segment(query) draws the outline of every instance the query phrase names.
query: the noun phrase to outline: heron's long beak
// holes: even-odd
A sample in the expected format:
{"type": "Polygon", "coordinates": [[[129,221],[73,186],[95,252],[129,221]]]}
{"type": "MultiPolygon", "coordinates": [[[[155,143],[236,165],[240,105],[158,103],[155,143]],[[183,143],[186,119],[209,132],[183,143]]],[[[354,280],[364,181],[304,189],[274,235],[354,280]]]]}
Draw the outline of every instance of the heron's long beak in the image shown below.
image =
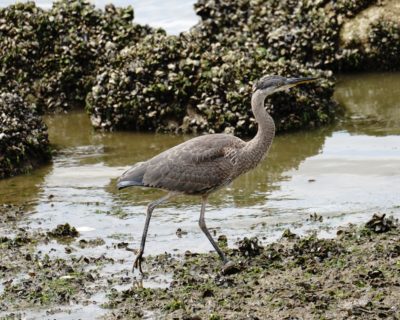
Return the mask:
{"type": "Polygon", "coordinates": [[[318,78],[312,77],[301,77],[299,78],[290,78],[286,80],[286,84],[284,85],[288,85],[290,87],[296,86],[300,84],[308,83],[313,82],[317,80],[318,80],[318,78]]]}

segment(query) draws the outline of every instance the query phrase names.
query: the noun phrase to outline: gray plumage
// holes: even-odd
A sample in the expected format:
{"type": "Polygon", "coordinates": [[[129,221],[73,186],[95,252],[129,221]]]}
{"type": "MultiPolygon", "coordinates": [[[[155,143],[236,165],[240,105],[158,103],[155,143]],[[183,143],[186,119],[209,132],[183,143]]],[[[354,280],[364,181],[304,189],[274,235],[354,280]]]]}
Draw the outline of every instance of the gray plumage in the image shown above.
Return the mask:
{"type": "Polygon", "coordinates": [[[220,187],[232,181],[237,175],[237,169],[235,157],[244,147],[245,143],[240,139],[230,135],[222,134],[216,134],[214,135],[200,136],[187,141],[163,152],[147,161],[139,163],[123,174],[119,182],[119,186],[141,185],[147,187],[153,187],[181,193],[195,195],[207,193],[220,187]]]}
{"type": "Polygon", "coordinates": [[[142,238],[141,249],[135,261],[134,267],[138,267],[142,273],[141,262],[150,219],[153,208],[175,194],[201,195],[203,200],[201,214],[199,223],[201,228],[226,265],[227,259],[210,235],[204,221],[204,212],[208,194],[225,186],[237,177],[255,167],[263,159],[272,143],[275,133],[274,121],[264,108],[264,101],[267,96],[275,92],[287,89],[299,84],[314,81],[314,78],[286,78],[278,76],[267,76],[262,78],[254,84],[252,98],[252,109],[255,119],[258,124],[258,130],[256,136],[251,140],[246,142],[232,135],[224,134],[216,134],[200,136],[187,141],[165,151],[146,161],[138,163],[122,175],[118,181],[118,188],[124,188],[132,186],[138,186],[158,188],[170,191],[168,195],[150,204],[148,209],[145,227],[142,238]]]}

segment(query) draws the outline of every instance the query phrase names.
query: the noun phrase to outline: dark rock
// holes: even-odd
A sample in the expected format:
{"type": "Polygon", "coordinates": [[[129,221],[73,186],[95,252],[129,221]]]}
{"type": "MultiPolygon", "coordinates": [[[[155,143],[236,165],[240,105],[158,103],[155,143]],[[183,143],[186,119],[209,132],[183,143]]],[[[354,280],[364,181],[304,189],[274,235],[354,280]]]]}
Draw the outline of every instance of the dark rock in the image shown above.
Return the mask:
{"type": "Polygon", "coordinates": [[[250,238],[250,239],[246,237],[245,238],[239,241],[238,244],[238,248],[242,255],[249,257],[253,257],[261,254],[263,250],[263,248],[259,243],[258,238],[254,237],[250,238]]]}
{"type": "Polygon", "coordinates": [[[366,224],[366,228],[376,233],[383,233],[389,231],[394,228],[398,227],[398,220],[391,217],[385,218],[386,214],[378,215],[379,214],[374,214],[372,218],[366,224]]]}
{"type": "Polygon", "coordinates": [[[217,240],[218,245],[221,247],[227,247],[228,245],[228,240],[226,236],[227,235],[220,235],[217,240]]]}
{"type": "Polygon", "coordinates": [[[222,275],[226,276],[227,275],[231,275],[239,273],[242,269],[240,265],[231,261],[228,261],[222,268],[222,275]]]}
{"type": "Polygon", "coordinates": [[[17,93],[3,92],[0,87],[0,179],[3,178],[29,172],[40,165],[49,161],[51,157],[47,131],[47,128],[38,114],[34,105],[27,104],[17,93]]]}
{"type": "Polygon", "coordinates": [[[67,223],[65,224],[61,224],[51,231],[47,232],[47,233],[50,237],[59,238],[72,238],[77,237],[79,236],[79,232],[77,231],[75,227],[71,226],[67,223]]]}

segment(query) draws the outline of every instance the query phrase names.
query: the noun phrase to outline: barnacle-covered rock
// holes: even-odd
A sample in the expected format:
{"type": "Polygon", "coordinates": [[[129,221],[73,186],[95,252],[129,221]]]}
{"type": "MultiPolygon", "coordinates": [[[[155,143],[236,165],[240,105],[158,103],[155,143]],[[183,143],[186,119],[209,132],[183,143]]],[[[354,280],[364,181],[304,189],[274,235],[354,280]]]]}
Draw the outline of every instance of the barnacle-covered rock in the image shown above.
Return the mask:
{"type": "Polygon", "coordinates": [[[47,233],[50,237],[55,238],[59,238],[63,239],[68,238],[72,238],[79,237],[79,233],[76,229],[76,228],[72,226],[68,223],[64,223],[66,224],[61,224],[57,225],[57,227],[47,233]]]}
{"type": "Polygon", "coordinates": [[[35,107],[24,102],[23,99],[14,93],[0,91],[0,179],[29,171],[33,168],[49,160],[51,155],[47,133],[47,128],[37,113],[35,107]]]}
{"type": "MultiPolygon", "coordinates": [[[[251,85],[258,78],[266,74],[279,74],[285,76],[313,76],[321,78],[319,83],[292,90],[288,93],[277,94],[267,99],[269,110],[276,122],[278,131],[314,127],[332,121],[337,110],[332,99],[333,87],[332,70],[357,68],[356,61],[360,52],[341,47],[340,30],[345,23],[376,2],[375,0],[325,1],[315,0],[301,1],[257,0],[221,1],[199,0],[195,5],[195,9],[201,20],[196,26],[173,40],[165,35],[155,46],[150,38],[144,39],[152,45],[139,44],[140,56],[132,46],[129,57],[121,53],[97,76],[96,83],[86,101],[95,127],[108,129],[172,130],[183,132],[229,132],[244,136],[254,134],[256,128],[250,107],[251,85]],[[130,65],[144,65],[148,63],[156,65],[158,69],[150,69],[144,77],[128,71],[130,65]],[[156,51],[165,47],[179,51],[169,60],[163,60],[156,51]],[[165,91],[147,96],[155,88],[165,91]],[[173,49],[166,43],[173,41],[173,49]],[[113,76],[119,81],[108,81],[113,76]]],[[[371,61],[383,61],[379,66],[389,65],[396,67],[391,61],[398,51],[392,42],[397,38],[395,26],[383,22],[371,29],[368,42],[375,43],[371,61]]]]}
{"type": "Polygon", "coordinates": [[[107,5],[104,10],[98,9],[87,0],[58,0],[53,3],[53,7],[49,10],[43,10],[37,7],[34,2],[21,3],[0,9],[0,87],[16,91],[24,98],[36,103],[39,109],[45,112],[67,110],[74,106],[83,106],[85,98],[93,83],[97,68],[106,64],[111,57],[121,49],[128,45],[132,45],[149,33],[154,32],[152,28],[132,23],[134,13],[132,7],[122,8],[117,8],[112,5],[107,5]]]}
{"type": "Polygon", "coordinates": [[[355,16],[346,20],[341,29],[340,34],[340,48],[338,52],[337,57],[339,68],[350,71],[359,70],[400,70],[400,62],[398,58],[400,54],[400,3],[396,0],[386,0],[380,5],[368,7],[355,16]]]}
{"type": "Polygon", "coordinates": [[[145,37],[142,41],[134,46],[124,48],[109,65],[101,69],[96,79],[96,83],[87,98],[87,108],[90,113],[93,125],[98,128],[107,129],[166,130],[176,129],[186,111],[184,102],[187,101],[193,85],[190,81],[190,75],[185,73],[185,65],[195,63],[187,60],[182,60],[181,51],[182,44],[179,38],[175,36],[168,36],[162,33],[155,33],[145,37]]]}
{"type": "Polygon", "coordinates": [[[134,13],[132,7],[118,8],[108,4],[102,11],[86,0],[57,0],[49,11],[37,8],[33,2],[16,4],[0,10],[0,87],[16,91],[27,101],[33,101],[43,111],[66,110],[85,101],[95,127],[109,130],[126,129],[190,132],[233,132],[240,135],[251,135],[256,131],[250,108],[250,89],[254,80],[266,74],[279,74],[285,76],[313,75],[322,79],[317,85],[308,85],[285,94],[276,94],[267,100],[279,130],[317,126],[332,121],[335,113],[335,105],[331,98],[333,90],[332,70],[384,69],[394,70],[399,68],[400,32],[397,0],[353,0],[265,0],[198,0],[195,9],[201,20],[195,27],[179,36],[167,36],[164,31],[132,23],[134,13]],[[358,31],[357,22],[365,18],[369,21],[361,36],[354,37],[345,30],[358,31]]]}
{"type": "Polygon", "coordinates": [[[228,132],[244,136],[254,134],[256,128],[250,105],[251,87],[254,81],[264,74],[281,74],[287,76],[313,75],[322,78],[317,86],[306,86],[299,90],[293,90],[286,94],[278,94],[268,100],[279,131],[303,127],[317,126],[332,121],[335,105],[331,98],[333,91],[333,81],[325,79],[331,77],[331,72],[311,69],[293,61],[279,60],[273,62],[264,47],[225,49],[218,43],[213,44],[207,51],[201,52],[190,34],[184,34],[179,37],[156,34],[145,38],[136,46],[123,49],[98,75],[96,82],[87,98],[87,108],[94,126],[103,129],[123,129],[177,131],[186,133],[205,132],[228,132]]]}
{"type": "Polygon", "coordinates": [[[265,47],[274,59],[284,58],[294,60],[305,65],[319,68],[337,70],[343,69],[351,71],[365,68],[369,70],[399,70],[398,62],[393,62],[393,55],[397,52],[399,45],[398,35],[400,31],[400,8],[398,0],[386,0],[377,2],[376,0],[323,0],[291,1],[269,0],[265,1],[257,0],[221,1],[199,0],[195,6],[196,12],[202,19],[196,27],[198,36],[205,42],[214,43],[218,42],[224,47],[236,48],[256,44],[261,47],[265,47]]]}
{"type": "Polygon", "coordinates": [[[46,14],[51,24],[51,35],[45,40],[50,44],[43,58],[38,61],[38,68],[41,72],[41,76],[35,83],[37,102],[38,106],[46,110],[55,111],[83,105],[86,96],[92,86],[96,69],[105,64],[119,50],[130,44],[136,43],[141,38],[152,31],[150,27],[145,27],[132,23],[134,15],[133,8],[129,6],[125,8],[116,8],[112,5],[107,5],[104,11],[96,8],[90,2],[83,0],[61,0],[54,2],[52,9],[46,14]]]}
{"type": "Polygon", "coordinates": [[[385,214],[380,215],[378,214],[374,214],[372,218],[366,223],[365,227],[372,231],[376,233],[382,233],[387,232],[398,227],[399,223],[398,224],[398,219],[396,219],[392,216],[391,216],[387,218],[386,219],[385,214]]]}
{"type": "Polygon", "coordinates": [[[42,56],[44,47],[42,41],[47,35],[46,29],[47,23],[47,18],[45,12],[36,6],[34,2],[21,2],[0,9],[0,88],[6,90],[18,89],[19,93],[24,96],[28,96],[33,93],[32,81],[39,76],[35,67],[36,63],[42,56]]]}
{"type": "Polygon", "coordinates": [[[209,39],[214,42],[218,42],[224,47],[243,47],[256,45],[266,49],[272,60],[284,59],[293,60],[311,67],[331,67],[335,61],[334,58],[338,45],[336,40],[339,29],[338,16],[332,7],[333,1],[320,1],[316,0],[304,1],[287,1],[273,0],[263,1],[259,0],[223,1],[215,1],[199,0],[195,6],[197,14],[201,16],[202,20],[196,27],[201,38],[205,41],[209,39]]]}
{"type": "Polygon", "coordinates": [[[333,92],[333,81],[329,80],[332,73],[306,67],[294,61],[287,61],[283,59],[272,62],[264,48],[248,48],[244,50],[224,50],[219,44],[215,44],[209,51],[202,56],[201,63],[202,68],[199,73],[194,92],[190,99],[189,109],[181,127],[183,132],[221,132],[234,133],[241,136],[253,135],[257,130],[251,109],[251,92],[252,84],[261,76],[267,74],[277,74],[285,76],[311,76],[320,77],[318,85],[309,85],[283,93],[279,93],[267,98],[266,104],[275,121],[278,131],[282,131],[294,129],[315,127],[327,123],[333,119],[335,112],[335,104],[331,99],[333,92]]]}

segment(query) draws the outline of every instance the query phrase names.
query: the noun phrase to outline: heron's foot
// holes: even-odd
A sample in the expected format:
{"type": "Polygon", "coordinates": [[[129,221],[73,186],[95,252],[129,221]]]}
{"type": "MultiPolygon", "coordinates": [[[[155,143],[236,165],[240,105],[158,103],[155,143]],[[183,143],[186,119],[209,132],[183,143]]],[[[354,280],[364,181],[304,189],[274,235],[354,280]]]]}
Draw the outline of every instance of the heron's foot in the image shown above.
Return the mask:
{"type": "Polygon", "coordinates": [[[143,252],[144,251],[140,250],[135,260],[133,265],[132,272],[134,272],[136,268],[137,269],[138,269],[140,273],[141,274],[143,275],[142,265],[143,257],[143,252]]]}
{"type": "Polygon", "coordinates": [[[231,261],[226,261],[223,266],[221,271],[223,275],[227,275],[234,274],[240,272],[241,268],[238,265],[231,261]]]}

